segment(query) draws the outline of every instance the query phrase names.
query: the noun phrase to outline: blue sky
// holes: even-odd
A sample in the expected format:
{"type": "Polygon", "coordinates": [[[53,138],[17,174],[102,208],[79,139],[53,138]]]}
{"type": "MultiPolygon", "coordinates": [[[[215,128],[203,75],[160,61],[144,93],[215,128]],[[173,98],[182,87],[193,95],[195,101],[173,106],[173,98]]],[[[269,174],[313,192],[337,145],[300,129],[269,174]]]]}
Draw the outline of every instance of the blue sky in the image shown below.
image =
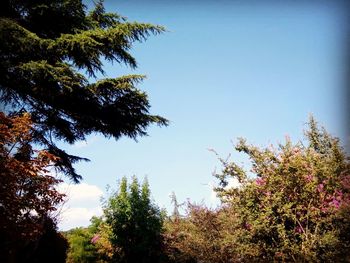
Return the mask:
{"type": "MultiPolygon", "coordinates": [[[[147,92],[152,106],[151,112],[169,118],[170,126],[161,128],[153,126],[148,129],[149,136],[134,140],[123,138],[117,141],[97,135],[90,136],[87,141],[64,147],[71,153],[90,158],[91,162],[78,164],[77,168],[84,178],[83,183],[93,188],[101,195],[108,183],[113,188],[117,188],[117,180],[124,176],[130,177],[135,174],[141,180],[147,175],[155,202],[171,211],[169,194],[174,190],[180,202],[189,199],[198,202],[202,200],[208,205],[214,206],[218,203],[213,197],[211,186],[215,181],[212,174],[215,168],[220,169],[220,164],[210,148],[215,149],[223,158],[233,153],[231,159],[240,162],[246,160],[233,152],[233,144],[237,137],[245,137],[249,142],[263,146],[272,143],[283,142],[287,133],[295,141],[302,138],[302,131],[310,113],[333,134],[341,138],[344,144],[350,142],[344,126],[345,104],[345,21],[346,11],[337,1],[286,2],[268,1],[261,5],[254,1],[109,1],[105,3],[107,11],[121,13],[131,21],[148,22],[165,26],[169,32],[149,38],[145,43],[135,44],[132,53],[137,59],[139,67],[135,70],[123,66],[105,64],[106,76],[113,77],[131,73],[146,74],[148,78],[137,87],[147,92]]],[[[98,198],[93,202],[82,199],[71,206],[90,209],[97,212],[98,198]]],[[[83,225],[87,223],[86,217],[73,222],[83,225]]],[[[71,227],[67,220],[60,225],[62,229],[71,227]]]]}

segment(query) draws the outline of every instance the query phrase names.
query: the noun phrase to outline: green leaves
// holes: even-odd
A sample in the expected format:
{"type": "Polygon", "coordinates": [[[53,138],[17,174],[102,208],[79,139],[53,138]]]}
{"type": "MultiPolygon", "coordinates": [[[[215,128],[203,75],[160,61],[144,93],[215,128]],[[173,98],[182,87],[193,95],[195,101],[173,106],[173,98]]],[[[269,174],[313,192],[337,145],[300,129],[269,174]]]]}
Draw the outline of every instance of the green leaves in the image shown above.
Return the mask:
{"type": "MultiPolygon", "coordinates": [[[[86,136],[94,132],[118,139],[122,136],[135,137],[146,135],[146,129],[150,124],[167,125],[167,119],[149,113],[150,105],[146,94],[135,87],[145,77],[141,75],[130,75],[104,79],[94,82],[89,77],[96,77],[97,73],[104,73],[102,59],[136,68],[137,62],[130,52],[134,42],[144,42],[149,36],[159,34],[165,31],[163,27],[146,23],[129,22],[124,18],[116,14],[105,13],[102,1],[97,2],[94,10],[87,14],[84,6],[80,0],[32,1],[5,1],[2,5],[3,15],[0,19],[0,101],[8,105],[11,111],[16,112],[20,110],[31,113],[36,129],[34,141],[48,149],[56,149],[55,139],[73,143],[79,140],[84,140],[86,136]],[[81,72],[86,72],[88,76],[84,76],[81,72]]],[[[76,159],[61,150],[63,159],[68,161],[61,167],[75,182],[79,181],[81,177],[75,173],[70,161],[76,159]]]]}
{"type": "Polygon", "coordinates": [[[119,189],[115,195],[110,197],[104,211],[106,222],[111,228],[111,235],[110,239],[111,243],[114,247],[114,260],[117,262],[158,262],[159,258],[162,226],[162,217],[159,208],[154,205],[150,198],[150,188],[146,179],[140,188],[140,186],[136,177],[133,177],[131,184],[128,187],[127,180],[124,176],[120,184],[119,189]]]}
{"type": "MultiPolygon", "coordinates": [[[[343,220],[343,214],[349,213],[350,201],[349,188],[343,186],[344,178],[349,177],[349,160],[339,144],[339,140],[329,135],[324,128],[319,128],[316,121],[311,117],[309,123],[309,129],[306,133],[306,143],[301,142],[294,144],[288,139],[276,149],[272,147],[262,149],[248,144],[241,138],[236,147],[237,151],[247,154],[251,160],[252,166],[251,172],[257,176],[248,180],[237,189],[229,189],[225,183],[232,178],[240,178],[241,169],[236,163],[219,160],[223,163],[223,171],[216,176],[219,180],[220,187],[216,189],[223,202],[235,212],[239,223],[234,226],[234,231],[238,231],[242,234],[239,238],[242,247],[250,247],[246,250],[253,250],[256,256],[264,258],[269,261],[277,260],[294,261],[298,262],[337,259],[343,259],[349,248],[350,244],[349,238],[344,238],[345,233],[350,227],[349,222],[343,220]],[[246,231],[241,231],[242,227],[246,231]]],[[[241,256],[246,257],[246,251],[241,249],[241,256]]]]}

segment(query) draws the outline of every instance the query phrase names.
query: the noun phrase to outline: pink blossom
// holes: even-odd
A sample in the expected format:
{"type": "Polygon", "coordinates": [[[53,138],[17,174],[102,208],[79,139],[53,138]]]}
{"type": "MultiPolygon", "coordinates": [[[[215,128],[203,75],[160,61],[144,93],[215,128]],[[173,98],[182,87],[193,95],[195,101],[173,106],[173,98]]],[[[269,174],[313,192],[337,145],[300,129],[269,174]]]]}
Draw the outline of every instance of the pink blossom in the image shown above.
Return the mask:
{"type": "Polygon", "coordinates": [[[322,183],[320,184],[319,184],[317,188],[318,192],[323,192],[324,186],[322,183]]]}
{"type": "Polygon", "coordinates": [[[328,208],[327,210],[327,207],[323,206],[321,208],[321,212],[325,212],[323,213],[327,212],[328,208]]]}
{"type": "Polygon", "coordinates": [[[261,186],[265,185],[266,182],[264,178],[257,178],[255,182],[256,182],[257,185],[261,186]]]}
{"type": "Polygon", "coordinates": [[[341,181],[342,185],[345,189],[350,189],[350,175],[347,175],[343,177],[341,181]]]}
{"type": "Polygon", "coordinates": [[[340,202],[338,200],[334,199],[333,199],[331,203],[334,207],[338,209],[340,205],[340,202]]]}
{"type": "Polygon", "coordinates": [[[277,160],[280,162],[282,162],[283,159],[281,154],[280,154],[277,156],[277,160]]]}
{"type": "Polygon", "coordinates": [[[293,153],[297,154],[300,153],[300,149],[296,147],[293,149],[293,153]]]}
{"type": "Polygon", "coordinates": [[[306,178],[307,182],[309,182],[313,181],[313,175],[311,174],[307,175],[306,178]]]}
{"type": "Polygon", "coordinates": [[[335,195],[336,193],[336,199],[340,201],[343,199],[343,195],[342,191],[336,190],[335,195]]]}
{"type": "Polygon", "coordinates": [[[100,235],[96,234],[92,237],[91,242],[91,243],[95,244],[100,238],[100,235]]]}

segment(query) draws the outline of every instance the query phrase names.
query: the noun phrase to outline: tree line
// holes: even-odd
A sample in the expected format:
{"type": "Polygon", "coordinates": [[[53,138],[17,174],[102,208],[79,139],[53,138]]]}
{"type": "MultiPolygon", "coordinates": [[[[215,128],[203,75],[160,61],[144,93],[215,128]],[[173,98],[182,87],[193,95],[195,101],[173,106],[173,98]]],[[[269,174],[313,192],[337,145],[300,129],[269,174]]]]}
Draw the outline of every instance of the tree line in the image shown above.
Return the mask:
{"type": "Polygon", "coordinates": [[[50,172],[50,168],[54,167],[57,157],[44,150],[34,150],[30,144],[33,124],[28,114],[10,118],[1,112],[0,139],[1,189],[0,223],[1,262],[86,262],[269,262],[273,261],[294,262],[349,262],[350,236],[350,159],[337,138],[333,137],[311,117],[303,140],[293,144],[287,137],[285,144],[260,148],[249,144],[241,138],[235,147],[237,151],[248,155],[252,165],[249,171],[235,163],[221,158],[222,171],[214,175],[219,180],[215,190],[221,201],[221,205],[213,210],[201,204],[186,203],[186,214],[182,215],[178,211],[179,204],[173,194],[174,212],[168,215],[152,201],[150,188],[146,179],[141,185],[134,176],[129,184],[126,178],[122,178],[117,191],[109,196],[103,207],[103,216],[92,218],[90,227],[78,228],[62,233],[57,231],[54,213],[64,196],[55,188],[59,182],[50,172]],[[239,186],[227,187],[231,179],[238,180],[239,186]]]}
{"type": "Polygon", "coordinates": [[[240,139],[235,147],[237,151],[248,155],[251,162],[251,175],[236,163],[219,158],[222,164],[222,171],[214,176],[218,179],[218,185],[215,190],[221,201],[221,205],[214,209],[201,204],[187,202],[185,215],[180,215],[176,206],[176,196],[173,195],[175,207],[173,214],[168,215],[150,201],[150,191],[147,181],[140,187],[135,176],[128,187],[126,178],[123,178],[116,193],[110,197],[104,207],[104,215],[99,218],[93,217],[90,227],[71,230],[64,233],[71,245],[68,255],[68,262],[178,262],[182,263],[199,262],[211,263],[216,262],[228,263],[237,262],[350,262],[350,256],[350,165],[349,158],[340,145],[338,139],[331,136],[326,130],[319,127],[314,119],[310,118],[308,129],[305,133],[305,140],[293,143],[287,138],[284,144],[262,148],[248,144],[244,139],[240,139]],[[228,187],[228,182],[233,179],[239,180],[239,187],[228,187]]]}

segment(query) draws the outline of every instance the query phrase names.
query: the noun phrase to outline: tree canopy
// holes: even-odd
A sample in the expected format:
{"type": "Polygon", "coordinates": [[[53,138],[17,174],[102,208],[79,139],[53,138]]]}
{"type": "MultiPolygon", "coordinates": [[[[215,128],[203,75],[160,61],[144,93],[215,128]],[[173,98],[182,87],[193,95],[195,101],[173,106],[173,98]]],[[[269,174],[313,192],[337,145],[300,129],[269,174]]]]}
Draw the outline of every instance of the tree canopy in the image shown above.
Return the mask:
{"type": "Polygon", "coordinates": [[[103,68],[104,61],[128,65],[133,69],[137,67],[137,62],[130,52],[135,41],[142,42],[149,37],[164,32],[164,27],[145,23],[129,22],[123,17],[114,13],[106,13],[102,1],[97,2],[94,9],[88,12],[81,0],[57,0],[51,1],[3,0],[0,6],[0,100],[10,113],[29,112],[34,123],[33,140],[44,147],[48,152],[58,157],[57,168],[77,182],[81,179],[73,167],[74,162],[86,159],[68,154],[56,145],[55,140],[62,140],[71,144],[79,140],[84,140],[90,133],[98,133],[117,139],[123,136],[135,138],[146,134],[146,128],[153,123],[166,126],[167,120],[159,116],[149,114],[150,105],[146,93],[136,88],[136,84],[144,79],[144,75],[128,75],[91,81],[99,73],[104,73],[103,68]]]}
{"type": "Polygon", "coordinates": [[[215,189],[223,204],[215,210],[199,205],[188,204],[187,215],[179,220],[166,221],[164,238],[169,258],[176,262],[233,262],[349,262],[350,236],[350,159],[341,146],[338,139],[332,136],[324,129],[319,127],[316,121],[311,117],[305,140],[294,143],[289,139],[275,147],[271,146],[262,148],[247,143],[244,139],[240,139],[235,148],[239,152],[247,154],[251,162],[250,172],[246,172],[248,167],[242,167],[235,162],[220,158],[224,169],[215,175],[219,181],[219,186],[215,189]],[[239,186],[229,187],[229,183],[233,178],[240,182],[239,186]]]}
{"type": "Polygon", "coordinates": [[[103,216],[99,218],[95,217],[91,218],[91,225],[86,228],[77,228],[66,232],[66,236],[70,244],[67,262],[86,262],[97,262],[101,263],[108,262],[118,262],[122,263],[135,262],[145,263],[150,262],[167,262],[162,245],[162,241],[163,221],[165,216],[151,200],[149,186],[146,179],[141,186],[138,181],[134,176],[130,185],[124,176],[119,184],[119,189],[108,198],[105,203],[103,216]]]}
{"type": "Polygon", "coordinates": [[[57,191],[56,187],[61,181],[50,175],[49,168],[57,161],[56,157],[44,150],[39,151],[32,149],[31,144],[32,125],[30,118],[27,114],[11,118],[0,112],[0,231],[0,262],[48,262],[42,258],[42,261],[32,261],[32,256],[44,256],[49,254],[34,255],[33,252],[41,249],[52,252],[50,245],[45,243],[43,240],[47,239],[63,246],[55,248],[54,252],[60,253],[60,262],[64,262],[66,248],[65,241],[56,231],[56,222],[52,212],[56,211],[58,205],[63,202],[64,195],[57,191]]]}
{"type": "Polygon", "coordinates": [[[106,203],[102,220],[93,219],[91,226],[82,235],[80,230],[73,233],[72,246],[70,255],[75,255],[80,259],[67,262],[82,262],[81,257],[87,256],[92,250],[95,256],[94,261],[85,262],[145,262],[190,263],[201,262],[205,263],[266,262],[349,262],[350,236],[350,158],[341,146],[339,140],[331,135],[311,118],[305,134],[305,139],[293,144],[289,138],[277,146],[259,147],[247,143],[244,139],[240,139],[235,147],[237,151],[248,155],[252,165],[242,167],[233,161],[219,158],[223,167],[222,171],[214,175],[219,181],[216,191],[222,202],[220,206],[214,209],[188,201],[184,214],[180,215],[177,208],[181,205],[176,199],[175,193],[171,195],[175,209],[173,215],[169,217],[162,215],[149,199],[150,191],[146,183],[141,188],[135,177],[129,185],[126,179],[122,179],[119,189],[106,203]],[[233,186],[228,185],[231,179],[239,180],[240,184],[233,186]]]}
{"type": "Polygon", "coordinates": [[[97,246],[101,244],[102,239],[100,235],[102,225],[103,223],[102,219],[97,217],[92,217],[90,221],[91,221],[91,225],[86,228],[79,227],[79,228],[72,229],[66,232],[65,235],[70,245],[69,252],[67,256],[67,263],[92,263],[99,262],[97,263],[107,262],[103,259],[106,257],[104,251],[99,251],[97,246]],[[97,237],[98,234],[100,234],[98,238],[97,237]]]}
{"type": "Polygon", "coordinates": [[[150,198],[150,190],[147,180],[140,186],[135,176],[128,188],[127,179],[123,177],[118,191],[115,195],[110,197],[104,211],[106,222],[111,228],[110,242],[114,248],[114,258],[115,262],[159,262],[161,254],[161,234],[163,218],[161,212],[157,206],[153,204],[150,198]]]}

